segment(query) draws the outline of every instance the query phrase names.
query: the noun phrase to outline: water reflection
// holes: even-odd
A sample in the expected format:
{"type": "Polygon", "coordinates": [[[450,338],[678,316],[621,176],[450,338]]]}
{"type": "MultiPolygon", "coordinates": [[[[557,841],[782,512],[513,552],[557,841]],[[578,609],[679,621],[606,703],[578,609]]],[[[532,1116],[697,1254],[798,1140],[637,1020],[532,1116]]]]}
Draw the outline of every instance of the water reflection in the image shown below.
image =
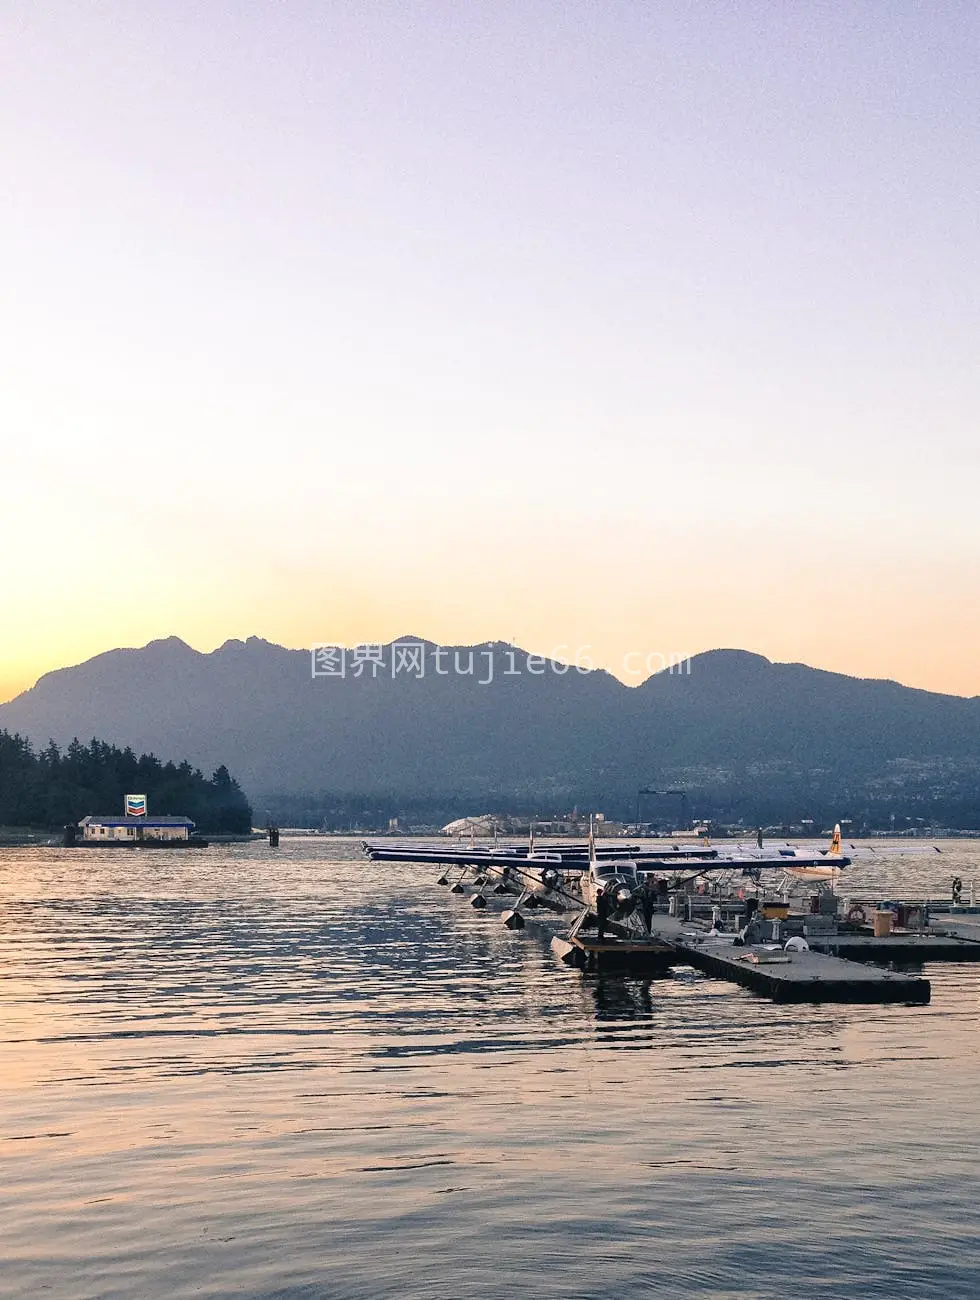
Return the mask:
{"type": "MultiPolygon", "coordinates": [[[[278,855],[259,846],[189,855],[11,851],[0,856],[0,1148],[4,1161],[0,1224],[5,1294],[24,1296],[351,1296],[784,1295],[972,1295],[980,1252],[968,1229],[980,1184],[972,1155],[980,970],[933,965],[930,1008],[775,1007],[720,981],[584,977],[557,964],[544,944],[447,895],[424,866],[395,871],[358,860],[356,847],[285,841],[278,855]]],[[[968,845],[957,868],[968,879],[980,858],[968,845]]]]}

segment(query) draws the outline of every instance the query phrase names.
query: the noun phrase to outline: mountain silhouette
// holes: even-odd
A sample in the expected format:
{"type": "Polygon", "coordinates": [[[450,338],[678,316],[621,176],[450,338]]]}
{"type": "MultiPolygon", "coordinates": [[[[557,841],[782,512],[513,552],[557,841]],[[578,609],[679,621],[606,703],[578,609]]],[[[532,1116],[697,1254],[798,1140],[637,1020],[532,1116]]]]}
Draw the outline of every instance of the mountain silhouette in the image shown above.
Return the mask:
{"type": "Polygon", "coordinates": [[[941,816],[963,825],[980,818],[980,697],[966,699],[769,660],[736,648],[713,650],[629,688],[602,669],[588,672],[547,663],[502,642],[442,649],[412,636],[370,651],[345,651],[322,658],[323,675],[313,677],[310,651],[286,649],[253,636],[202,654],[174,636],[136,649],[118,649],[43,676],[34,687],[0,708],[0,726],[41,744],[99,737],[136,751],[183,757],[208,772],[224,763],[235,773],[258,811],[283,796],[366,798],[395,809],[408,803],[445,810],[509,805],[556,810],[576,802],[628,817],[640,786],[689,790],[694,810],[782,820],[826,807],[829,814],[941,816]]]}

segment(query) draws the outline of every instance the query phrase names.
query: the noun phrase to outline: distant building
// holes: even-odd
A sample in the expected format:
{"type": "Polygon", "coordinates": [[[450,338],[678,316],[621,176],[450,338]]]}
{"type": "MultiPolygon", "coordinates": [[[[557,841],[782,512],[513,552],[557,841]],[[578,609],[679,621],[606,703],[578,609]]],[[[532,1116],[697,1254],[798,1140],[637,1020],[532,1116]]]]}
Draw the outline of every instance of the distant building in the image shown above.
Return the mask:
{"type": "Polygon", "coordinates": [[[85,817],[79,824],[83,842],[137,842],[189,841],[195,822],[184,816],[90,816],[85,817]]]}
{"type": "Polygon", "coordinates": [[[493,834],[495,828],[500,826],[501,819],[495,817],[491,814],[460,818],[442,827],[442,834],[454,836],[472,835],[477,836],[488,836],[493,834]]]}

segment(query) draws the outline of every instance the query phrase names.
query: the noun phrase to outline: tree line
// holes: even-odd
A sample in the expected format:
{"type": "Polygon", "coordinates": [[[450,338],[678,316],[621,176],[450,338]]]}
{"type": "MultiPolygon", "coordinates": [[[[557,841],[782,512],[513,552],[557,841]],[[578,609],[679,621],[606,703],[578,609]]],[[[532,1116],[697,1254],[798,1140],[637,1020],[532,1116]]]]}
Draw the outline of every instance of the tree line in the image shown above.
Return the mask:
{"type": "Polygon", "coordinates": [[[0,825],[54,828],[78,821],[86,815],[122,814],[125,793],[146,793],[150,815],[186,815],[194,821],[197,831],[206,834],[246,834],[252,826],[252,810],[242,790],[223,764],[209,778],[186,762],[161,762],[153,753],[140,755],[93,738],[87,746],[75,738],[63,752],[53,741],[37,752],[25,737],[0,729],[0,825]]]}

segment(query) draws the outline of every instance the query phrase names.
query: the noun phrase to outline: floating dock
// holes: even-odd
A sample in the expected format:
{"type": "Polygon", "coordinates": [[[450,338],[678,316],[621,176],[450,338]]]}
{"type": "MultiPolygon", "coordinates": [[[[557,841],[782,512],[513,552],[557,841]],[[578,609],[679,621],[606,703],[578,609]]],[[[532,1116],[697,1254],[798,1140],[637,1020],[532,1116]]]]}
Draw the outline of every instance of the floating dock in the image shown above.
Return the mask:
{"type": "Polygon", "coordinates": [[[654,931],[673,945],[675,952],[697,969],[715,977],[730,980],[778,1002],[928,1003],[931,995],[930,982],[922,977],[862,964],[810,948],[806,951],[787,951],[775,945],[736,946],[728,939],[718,939],[692,933],[672,917],[654,917],[654,931]]]}
{"type": "Polygon", "coordinates": [[[951,962],[967,962],[980,961],[980,934],[975,938],[941,932],[948,928],[944,925],[926,932],[893,932],[885,936],[875,936],[871,933],[841,933],[808,936],[809,947],[814,951],[858,962],[887,963],[893,962],[910,965],[936,961],[951,962]]]}
{"type": "Polygon", "coordinates": [[[973,943],[980,944],[980,915],[968,913],[964,916],[962,909],[958,909],[954,912],[947,912],[931,916],[931,926],[938,932],[945,932],[950,935],[973,943]]]}
{"type": "Polygon", "coordinates": [[[653,936],[646,938],[622,938],[612,937],[602,940],[586,935],[562,936],[556,935],[551,938],[551,949],[563,963],[588,971],[629,971],[647,974],[666,974],[672,966],[677,964],[677,950],[673,945],[653,936]]]}
{"type": "Polygon", "coordinates": [[[684,945],[682,950],[692,966],[718,978],[728,979],[778,1002],[828,1002],[926,1004],[931,999],[930,981],[920,976],[887,970],[874,965],[865,965],[811,949],[803,952],[774,950],[761,945],[738,948],[729,943],[706,940],[700,944],[684,945]]]}

